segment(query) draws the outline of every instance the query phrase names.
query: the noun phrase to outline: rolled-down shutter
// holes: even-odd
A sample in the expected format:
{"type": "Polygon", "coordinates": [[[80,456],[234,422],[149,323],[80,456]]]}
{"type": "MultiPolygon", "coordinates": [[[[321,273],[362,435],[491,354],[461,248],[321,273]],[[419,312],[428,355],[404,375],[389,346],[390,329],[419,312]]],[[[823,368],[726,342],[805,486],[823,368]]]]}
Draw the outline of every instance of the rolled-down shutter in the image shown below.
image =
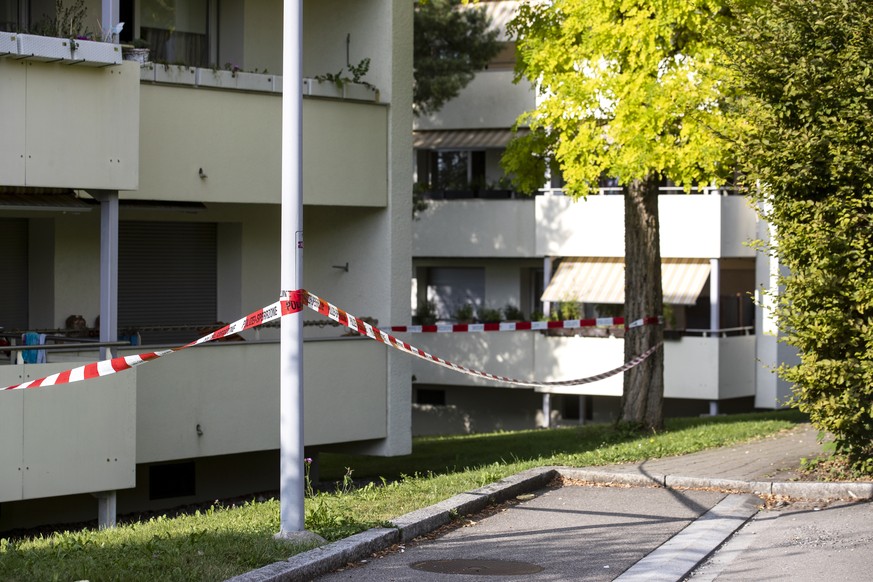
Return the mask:
{"type": "Polygon", "coordinates": [[[175,345],[199,337],[196,329],[170,329],[181,326],[211,327],[216,322],[217,264],[216,223],[154,222],[122,221],[119,226],[118,313],[119,334],[129,331],[139,331],[143,343],[175,345]]]}
{"type": "Polygon", "coordinates": [[[5,331],[20,330],[26,330],[28,325],[28,221],[24,219],[0,218],[0,247],[3,251],[0,261],[0,325],[5,331]]]}

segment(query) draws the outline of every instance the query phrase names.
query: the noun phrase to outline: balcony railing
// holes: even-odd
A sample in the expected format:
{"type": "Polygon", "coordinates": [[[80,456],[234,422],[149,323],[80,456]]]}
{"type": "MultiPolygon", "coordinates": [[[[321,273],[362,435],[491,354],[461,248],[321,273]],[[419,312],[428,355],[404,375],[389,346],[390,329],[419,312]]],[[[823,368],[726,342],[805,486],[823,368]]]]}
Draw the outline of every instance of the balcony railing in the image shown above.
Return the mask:
{"type": "MultiPolygon", "coordinates": [[[[513,378],[551,382],[588,377],[619,367],[624,363],[624,341],[619,337],[587,337],[579,335],[554,335],[526,332],[495,332],[471,334],[437,334],[415,337],[412,341],[416,346],[442,358],[466,367],[513,378]]],[[[756,365],[754,335],[712,337],[684,336],[664,344],[666,397],[711,400],[754,395],[756,365]]],[[[416,360],[413,364],[413,371],[419,385],[502,386],[416,360]]],[[[619,374],[597,382],[577,386],[545,387],[536,391],[570,394],[622,396],[623,375],[619,374]]]]}

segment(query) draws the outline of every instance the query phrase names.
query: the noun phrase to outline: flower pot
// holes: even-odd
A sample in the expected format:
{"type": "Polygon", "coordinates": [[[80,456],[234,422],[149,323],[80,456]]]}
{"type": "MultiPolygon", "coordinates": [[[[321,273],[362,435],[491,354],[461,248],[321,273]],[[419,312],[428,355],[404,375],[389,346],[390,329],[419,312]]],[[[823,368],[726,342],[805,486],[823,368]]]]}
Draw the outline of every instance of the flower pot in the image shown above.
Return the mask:
{"type": "Polygon", "coordinates": [[[122,55],[123,59],[137,62],[143,65],[149,60],[150,48],[129,48],[125,47],[122,51],[122,55]]]}

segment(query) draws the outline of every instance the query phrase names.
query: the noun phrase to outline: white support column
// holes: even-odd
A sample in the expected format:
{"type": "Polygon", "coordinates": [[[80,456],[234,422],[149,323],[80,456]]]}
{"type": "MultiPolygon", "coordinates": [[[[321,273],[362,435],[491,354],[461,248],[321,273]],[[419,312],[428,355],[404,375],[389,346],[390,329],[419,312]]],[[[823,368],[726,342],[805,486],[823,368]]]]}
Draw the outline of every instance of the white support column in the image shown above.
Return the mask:
{"type": "Polygon", "coordinates": [[[709,260],[711,265],[710,276],[710,330],[713,332],[720,329],[720,263],[719,259],[714,258],[709,260]]]}
{"type": "Polygon", "coordinates": [[[116,491],[106,491],[92,494],[98,499],[98,529],[114,528],[116,526],[117,506],[117,496],[116,491]]]}
{"type": "Polygon", "coordinates": [[[543,417],[542,428],[550,428],[551,424],[551,394],[545,392],[542,397],[542,407],[543,417]]]}
{"type": "MultiPolygon", "coordinates": [[[[551,280],[552,276],[552,264],[553,260],[552,257],[545,257],[543,260],[543,267],[544,271],[543,276],[543,290],[547,287],[551,280]]],[[[543,301],[543,314],[547,319],[550,312],[551,302],[547,301],[543,301]]]]}
{"type": "MultiPolygon", "coordinates": [[[[100,201],[101,238],[100,243],[100,321],[99,338],[101,342],[117,342],[118,261],[119,215],[119,200],[118,191],[88,191],[92,196],[100,201]]],[[[100,359],[107,359],[112,357],[112,348],[100,347],[100,359]]]]}

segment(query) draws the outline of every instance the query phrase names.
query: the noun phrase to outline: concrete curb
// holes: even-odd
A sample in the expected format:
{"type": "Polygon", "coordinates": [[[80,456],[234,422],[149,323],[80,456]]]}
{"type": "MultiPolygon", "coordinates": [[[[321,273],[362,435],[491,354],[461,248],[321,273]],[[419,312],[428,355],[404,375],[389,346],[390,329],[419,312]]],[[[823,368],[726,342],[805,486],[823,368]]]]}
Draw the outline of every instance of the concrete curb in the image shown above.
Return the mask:
{"type": "Polygon", "coordinates": [[[567,467],[547,467],[527,470],[466,493],[459,494],[437,504],[408,513],[393,520],[394,528],[375,528],[294,556],[285,561],[274,563],[229,579],[233,582],[271,582],[308,580],[335,570],[350,562],[362,560],[373,553],[433,531],[460,516],[478,512],[486,507],[544,487],[557,476],[604,484],[620,484],[634,486],[655,486],[669,488],[709,488],[760,495],[784,495],[792,498],[807,500],[873,499],[873,483],[764,482],[634,473],[616,473],[567,467]]]}
{"type": "Polygon", "coordinates": [[[554,467],[542,467],[525,471],[469,492],[457,495],[437,504],[411,512],[397,518],[393,522],[400,532],[401,543],[432,531],[450,522],[457,517],[477,512],[490,505],[501,502],[521,494],[544,487],[559,473],[554,467]]]}
{"type": "Polygon", "coordinates": [[[715,489],[739,493],[747,493],[759,495],[783,495],[794,499],[827,501],[844,500],[864,500],[873,499],[873,482],[788,482],[750,481],[669,475],[611,472],[565,467],[555,467],[556,471],[562,476],[602,484],[618,484],[636,486],[654,486],[670,488],[715,489]]]}

